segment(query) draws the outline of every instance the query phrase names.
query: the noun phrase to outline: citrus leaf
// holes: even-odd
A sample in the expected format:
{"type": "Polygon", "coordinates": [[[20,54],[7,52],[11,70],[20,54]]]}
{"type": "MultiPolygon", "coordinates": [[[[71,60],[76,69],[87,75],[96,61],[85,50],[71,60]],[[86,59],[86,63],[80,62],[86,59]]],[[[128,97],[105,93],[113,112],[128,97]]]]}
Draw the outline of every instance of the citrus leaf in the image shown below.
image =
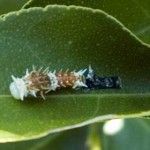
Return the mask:
{"type": "Polygon", "coordinates": [[[149,81],[150,47],[141,43],[138,39],[116,20],[102,11],[83,8],[79,7],[54,6],[50,6],[45,8],[33,8],[9,14],[0,19],[0,55],[1,69],[0,74],[1,78],[0,87],[0,116],[1,120],[0,125],[0,142],[21,140],[35,138],[48,134],[81,126],[95,122],[113,118],[132,117],[136,116],[149,115],[150,107],[150,95],[149,91],[150,87],[149,81]],[[9,91],[9,84],[12,82],[11,75],[19,77],[24,75],[26,68],[31,69],[33,64],[39,67],[41,66],[45,67],[50,66],[51,70],[58,70],[62,68],[65,70],[69,68],[70,70],[86,68],[90,63],[98,75],[103,76],[119,75],[122,80],[123,88],[114,90],[92,90],[88,92],[81,90],[65,90],[53,92],[46,96],[45,102],[42,98],[35,98],[29,97],[22,102],[12,98],[9,91]]]}
{"type": "Polygon", "coordinates": [[[96,1],[90,0],[81,0],[83,1],[77,0],[41,0],[30,0],[24,7],[24,8],[35,7],[44,7],[47,5],[51,4],[68,5],[75,5],[79,6],[90,7],[96,9],[101,9],[105,11],[113,16],[119,20],[135,34],[141,39],[145,42],[150,44],[150,26],[149,28],[150,21],[149,17],[150,11],[150,1],[148,0],[140,1],[142,0],[131,0],[133,1],[128,0],[124,1],[124,0],[117,1],[119,0],[112,0],[110,4],[110,1],[108,0],[94,0],[96,1]]]}

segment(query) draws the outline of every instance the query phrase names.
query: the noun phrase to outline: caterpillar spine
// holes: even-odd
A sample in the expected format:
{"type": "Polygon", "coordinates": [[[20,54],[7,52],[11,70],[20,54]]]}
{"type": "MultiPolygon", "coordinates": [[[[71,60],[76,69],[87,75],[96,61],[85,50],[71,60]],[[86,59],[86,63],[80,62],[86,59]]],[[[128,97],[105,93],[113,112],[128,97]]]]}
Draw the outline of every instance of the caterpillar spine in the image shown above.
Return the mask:
{"type": "Polygon", "coordinates": [[[45,94],[51,91],[56,91],[54,90],[68,87],[72,88],[83,87],[87,87],[87,86],[84,81],[84,75],[83,75],[86,71],[88,69],[81,70],[77,72],[74,71],[70,72],[69,73],[67,69],[66,72],[61,72],[63,71],[58,72],[54,71],[55,72],[49,71],[49,67],[42,71],[42,67],[38,70],[34,69],[36,68],[34,66],[33,69],[30,73],[27,68],[26,73],[23,77],[19,78],[17,78],[12,75],[13,82],[10,85],[10,90],[12,95],[15,99],[19,99],[23,101],[26,96],[31,95],[35,97],[39,94],[38,93],[42,96],[43,99],[45,99],[45,94]]]}

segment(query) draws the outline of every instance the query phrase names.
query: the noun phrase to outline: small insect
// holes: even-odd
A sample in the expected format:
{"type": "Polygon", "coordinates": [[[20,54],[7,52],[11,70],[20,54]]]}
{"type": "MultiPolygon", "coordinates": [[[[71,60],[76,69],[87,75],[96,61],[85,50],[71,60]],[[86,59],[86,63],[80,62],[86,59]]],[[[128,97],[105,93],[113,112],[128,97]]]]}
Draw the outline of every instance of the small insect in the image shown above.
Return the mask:
{"type": "Polygon", "coordinates": [[[41,68],[37,71],[33,65],[33,69],[30,73],[27,68],[26,73],[22,78],[17,78],[12,75],[13,82],[10,85],[10,91],[12,95],[15,99],[19,99],[23,101],[26,96],[31,95],[37,98],[37,95],[41,95],[42,98],[45,99],[45,94],[51,91],[55,91],[56,89],[69,88],[74,88],[72,89],[78,88],[82,88],[86,90],[87,91],[91,89],[100,89],[117,88],[121,88],[121,81],[120,77],[117,76],[113,77],[100,77],[95,75],[93,70],[89,64],[89,69],[84,69],[77,72],[74,71],[70,72],[68,70],[64,72],[60,71],[59,72],[53,71],[49,71],[49,67],[44,70],[41,68]]]}

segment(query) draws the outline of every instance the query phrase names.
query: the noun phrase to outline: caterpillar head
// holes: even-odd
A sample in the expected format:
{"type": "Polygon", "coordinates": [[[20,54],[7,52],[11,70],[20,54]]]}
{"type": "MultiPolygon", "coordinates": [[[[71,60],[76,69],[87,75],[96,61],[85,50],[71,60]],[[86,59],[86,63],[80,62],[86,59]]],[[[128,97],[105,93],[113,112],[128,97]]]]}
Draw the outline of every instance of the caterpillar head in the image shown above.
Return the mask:
{"type": "Polygon", "coordinates": [[[26,85],[23,79],[21,78],[16,78],[12,75],[13,82],[11,83],[9,89],[10,87],[10,91],[12,95],[15,99],[19,99],[24,100],[24,96],[25,98],[28,94],[27,86],[26,85]]]}

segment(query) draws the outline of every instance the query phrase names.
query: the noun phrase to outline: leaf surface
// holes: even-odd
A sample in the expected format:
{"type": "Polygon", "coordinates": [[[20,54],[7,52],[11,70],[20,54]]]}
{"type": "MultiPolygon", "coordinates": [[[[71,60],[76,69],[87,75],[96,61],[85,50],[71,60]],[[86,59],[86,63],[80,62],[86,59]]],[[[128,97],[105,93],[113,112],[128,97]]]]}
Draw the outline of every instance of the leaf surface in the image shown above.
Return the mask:
{"type": "Polygon", "coordinates": [[[9,14],[0,19],[0,58],[1,69],[0,74],[1,78],[0,87],[0,134],[0,142],[15,141],[34,138],[45,135],[49,133],[57,132],[81,126],[95,122],[113,118],[132,117],[136,116],[149,115],[150,107],[150,95],[149,91],[150,87],[150,72],[149,68],[150,60],[150,49],[147,45],[143,44],[130,32],[121,24],[116,20],[102,11],[89,9],[78,7],[52,6],[44,8],[33,8],[9,14]],[[123,89],[103,90],[92,90],[88,92],[81,90],[65,90],[53,92],[47,95],[45,101],[40,97],[36,99],[31,97],[26,98],[23,102],[13,99],[10,94],[9,89],[9,85],[12,81],[11,76],[12,74],[17,77],[22,77],[25,73],[26,68],[31,69],[33,64],[38,67],[42,66],[45,67],[50,66],[50,70],[70,69],[71,71],[75,69],[79,70],[87,68],[90,63],[98,76],[112,76],[117,75],[122,78],[123,89]]]}
{"type": "Polygon", "coordinates": [[[150,44],[150,26],[149,28],[150,20],[150,1],[148,0],[140,1],[142,0],[125,0],[127,1],[121,0],[111,0],[111,3],[110,0],[86,0],[42,0],[30,0],[24,7],[24,8],[37,7],[44,7],[50,4],[69,5],[74,5],[88,7],[96,9],[101,9],[105,11],[113,16],[119,20],[128,28],[137,36],[145,42],[149,44],[150,44]]]}

